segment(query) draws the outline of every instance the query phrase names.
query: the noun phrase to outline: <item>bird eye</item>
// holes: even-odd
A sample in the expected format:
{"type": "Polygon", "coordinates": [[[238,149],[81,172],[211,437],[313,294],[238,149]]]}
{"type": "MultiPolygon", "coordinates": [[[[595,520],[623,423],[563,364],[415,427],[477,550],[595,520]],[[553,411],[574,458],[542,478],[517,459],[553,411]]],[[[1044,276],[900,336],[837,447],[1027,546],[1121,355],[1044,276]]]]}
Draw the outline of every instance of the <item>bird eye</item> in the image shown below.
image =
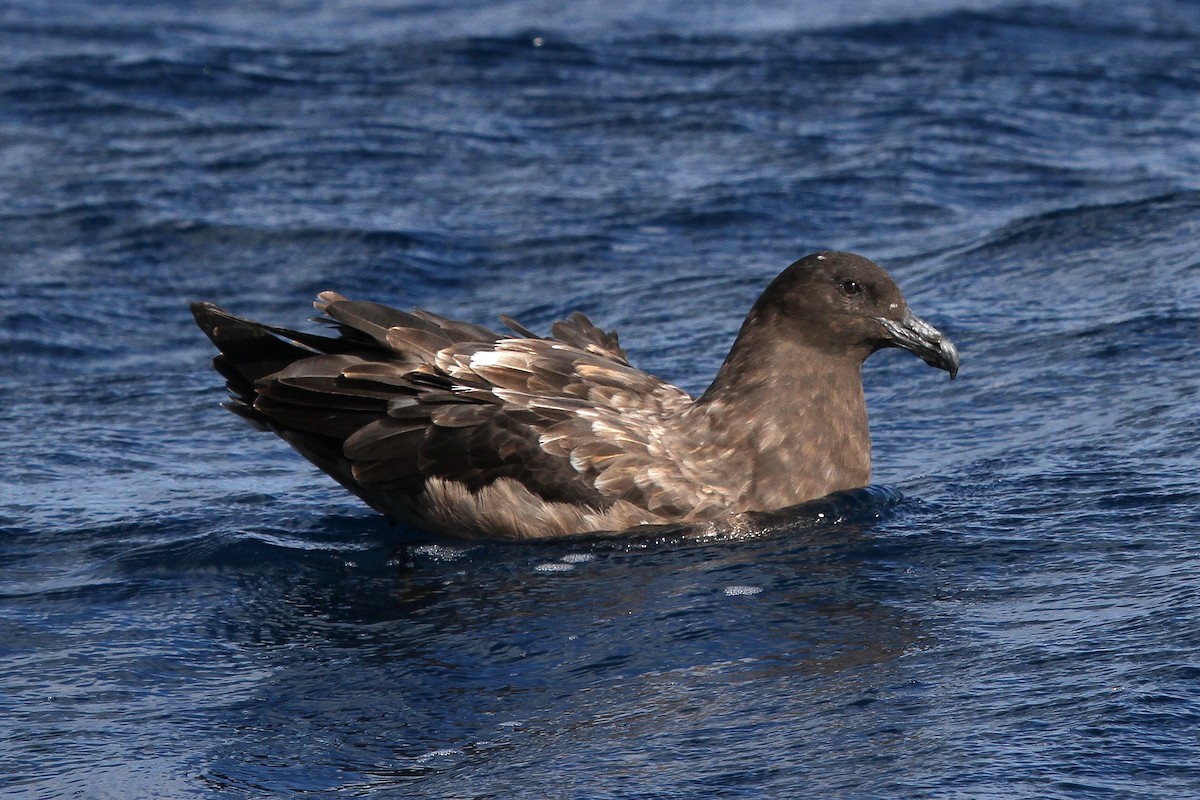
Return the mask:
{"type": "Polygon", "coordinates": [[[863,286],[856,281],[851,280],[847,280],[839,283],[839,290],[848,297],[860,294],[863,290],[863,286]]]}

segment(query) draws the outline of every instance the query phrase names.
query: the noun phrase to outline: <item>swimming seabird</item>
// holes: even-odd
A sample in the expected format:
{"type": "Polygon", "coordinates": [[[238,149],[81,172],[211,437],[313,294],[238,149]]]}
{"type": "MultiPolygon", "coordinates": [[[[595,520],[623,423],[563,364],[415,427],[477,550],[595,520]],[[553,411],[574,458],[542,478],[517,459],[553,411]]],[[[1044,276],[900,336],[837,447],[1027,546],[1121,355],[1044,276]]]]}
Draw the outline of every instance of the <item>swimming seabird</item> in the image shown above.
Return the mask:
{"type": "Polygon", "coordinates": [[[195,320],[220,351],[213,365],[227,380],[230,410],[277,435],[381,514],[439,534],[459,538],[530,539],[633,529],[638,525],[721,521],[748,512],[778,509],[869,483],[871,453],[861,371],[865,358],[885,347],[901,347],[955,377],[960,359],[952,342],[909,310],[899,289],[882,267],[854,253],[822,252],[803,257],[779,274],[754,303],[713,383],[698,398],[630,365],[614,331],[604,332],[578,311],[555,324],[544,338],[502,315],[510,335],[415,308],[412,313],[323,291],[314,305],[335,328],[329,337],[242,319],[206,301],[191,304],[195,320]]]}

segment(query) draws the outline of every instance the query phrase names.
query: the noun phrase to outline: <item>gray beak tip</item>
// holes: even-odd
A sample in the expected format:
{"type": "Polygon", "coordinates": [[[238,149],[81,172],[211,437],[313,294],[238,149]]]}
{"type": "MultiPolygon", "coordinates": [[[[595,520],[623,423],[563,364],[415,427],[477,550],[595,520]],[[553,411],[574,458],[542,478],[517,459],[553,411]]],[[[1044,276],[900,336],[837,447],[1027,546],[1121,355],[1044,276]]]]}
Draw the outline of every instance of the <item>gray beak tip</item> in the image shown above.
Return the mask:
{"type": "Polygon", "coordinates": [[[910,311],[906,311],[904,318],[898,322],[883,317],[877,318],[888,333],[888,344],[908,350],[930,365],[947,371],[952,381],[959,372],[959,355],[957,349],[951,341],[935,328],[914,315],[910,311]]]}
{"type": "Polygon", "coordinates": [[[940,348],[942,355],[942,366],[948,373],[951,380],[955,379],[959,370],[959,357],[957,349],[951,341],[943,337],[940,343],[940,348]]]}

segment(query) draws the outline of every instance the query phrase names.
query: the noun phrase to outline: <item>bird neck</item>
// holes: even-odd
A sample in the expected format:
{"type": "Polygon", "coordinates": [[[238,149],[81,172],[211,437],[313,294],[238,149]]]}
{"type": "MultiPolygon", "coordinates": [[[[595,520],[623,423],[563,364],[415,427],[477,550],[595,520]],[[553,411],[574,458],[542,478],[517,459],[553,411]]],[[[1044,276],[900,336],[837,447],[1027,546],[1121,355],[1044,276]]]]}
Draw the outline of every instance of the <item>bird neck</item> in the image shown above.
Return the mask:
{"type": "Polygon", "coordinates": [[[736,511],[777,509],[823,496],[831,492],[868,485],[870,478],[870,439],[861,373],[862,358],[844,353],[838,356],[803,343],[764,335],[752,325],[743,329],[710,387],[695,402],[689,413],[703,416],[720,456],[742,468],[739,486],[733,492],[736,511]]]}

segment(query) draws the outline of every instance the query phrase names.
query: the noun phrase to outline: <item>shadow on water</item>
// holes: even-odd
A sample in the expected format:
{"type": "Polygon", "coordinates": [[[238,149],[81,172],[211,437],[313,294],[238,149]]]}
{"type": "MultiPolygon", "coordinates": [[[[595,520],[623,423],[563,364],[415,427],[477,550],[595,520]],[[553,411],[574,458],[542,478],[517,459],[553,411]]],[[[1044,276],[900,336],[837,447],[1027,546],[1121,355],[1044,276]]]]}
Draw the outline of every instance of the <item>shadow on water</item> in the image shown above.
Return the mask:
{"type": "Polygon", "coordinates": [[[142,576],[171,564],[224,585],[227,597],[206,615],[204,638],[235,648],[259,677],[251,690],[214,698],[228,727],[196,765],[206,782],[225,789],[264,790],[383,788],[445,776],[486,787],[508,766],[534,759],[567,763],[581,747],[599,761],[626,757],[629,737],[645,742],[647,759],[689,764],[702,777],[705,767],[695,756],[738,727],[794,749],[794,721],[848,701],[870,703],[877,687],[861,685],[861,671],[887,675],[899,657],[924,643],[920,622],[892,601],[903,592],[895,547],[878,547],[873,525],[918,506],[893,489],[870,488],[755,517],[753,528],[731,532],[665,529],[634,537],[590,538],[531,544],[422,544],[394,547],[394,534],[375,520],[324,518],[305,534],[265,528],[199,538],[129,555],[122,568],[142,576]],[[272,754],[287,751],[296,760],[280,764],[272,754]]]}

